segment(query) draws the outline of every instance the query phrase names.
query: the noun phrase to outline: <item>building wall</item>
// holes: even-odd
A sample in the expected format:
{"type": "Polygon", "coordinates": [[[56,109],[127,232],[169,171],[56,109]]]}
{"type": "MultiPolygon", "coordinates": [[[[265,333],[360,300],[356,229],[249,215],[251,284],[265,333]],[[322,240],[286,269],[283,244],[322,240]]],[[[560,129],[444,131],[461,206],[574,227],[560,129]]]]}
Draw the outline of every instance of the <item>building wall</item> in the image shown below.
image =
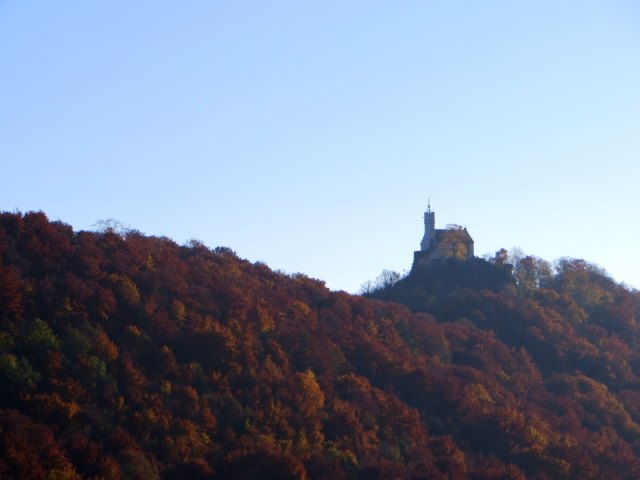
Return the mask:
{"type": "Polygon", "coordinates": [[[420,245],[422,251],[426,251],[430,248],[433,243],[435,239],[436,234],[435,225],[435,213],[430,211],[430,209],[424,213],[424,217],[425,233],[422,240],[420,245]]]}
{"type": "Polygon", "coordinates": [[[435,260],[450,258],[466,259],[474,257],[474,243],[472,238],[469,234],[466,229],[450,229],[440,230],[434,230],[434,237],[433,241],[428,248],[414,252],[414,260],[413,269],[417,266],[425,266],[435,260]]]}

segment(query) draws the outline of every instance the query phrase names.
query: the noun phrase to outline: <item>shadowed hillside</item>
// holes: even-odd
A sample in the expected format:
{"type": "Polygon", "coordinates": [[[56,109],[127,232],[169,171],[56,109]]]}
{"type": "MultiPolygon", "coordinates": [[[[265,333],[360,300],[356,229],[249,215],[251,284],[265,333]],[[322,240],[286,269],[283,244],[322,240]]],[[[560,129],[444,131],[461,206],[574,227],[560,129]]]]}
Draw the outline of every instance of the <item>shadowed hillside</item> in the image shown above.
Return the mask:
{"type": "Polygon", "coordinates": [[[323,479],[525,479],[635,479],[640,472],[640,339],[637,322],[640,295],[613,282],[604,272],[581,260],[563,260],[555,272],[545,272],[533,259],[519,264],[516,271],[499,262],[445,260],[373,294],[385,301],[328,291],[322,282],[300,275],[288,276],[238,258],[229,248],[210,249],[195,240],[186,246],[133,231],[74,232],[67,224],[49,221],[43,213],[1,213],[0,222],[0,478],[323,479]]]}

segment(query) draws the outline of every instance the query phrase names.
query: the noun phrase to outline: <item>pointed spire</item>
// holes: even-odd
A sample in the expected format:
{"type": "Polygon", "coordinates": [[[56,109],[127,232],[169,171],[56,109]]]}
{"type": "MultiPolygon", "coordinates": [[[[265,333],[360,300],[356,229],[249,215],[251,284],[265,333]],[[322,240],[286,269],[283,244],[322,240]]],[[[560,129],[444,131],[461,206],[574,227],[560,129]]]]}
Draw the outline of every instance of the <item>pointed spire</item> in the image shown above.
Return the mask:
{"type": "Polygon", "coordinates": [[[430,198],[428,198],[428,207],[427,212],[430,213],[431,213],[430,200],[430,198]]]}

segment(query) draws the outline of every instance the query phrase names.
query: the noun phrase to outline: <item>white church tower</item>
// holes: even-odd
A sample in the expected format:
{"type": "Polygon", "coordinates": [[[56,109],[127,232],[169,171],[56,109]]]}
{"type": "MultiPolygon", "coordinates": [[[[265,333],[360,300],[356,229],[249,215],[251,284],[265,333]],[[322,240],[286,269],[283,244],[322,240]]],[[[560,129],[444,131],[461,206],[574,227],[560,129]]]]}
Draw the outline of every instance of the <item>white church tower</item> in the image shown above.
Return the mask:
{"type": "Polygon", "coordinates": [[[435,213],[431,211],[430,204],[429,200],[427,210],[424,214],[424,220],[425,232],[422,240],[420,246],[422,251],[426,251],[431,246],[435,239],[435,213]]]}

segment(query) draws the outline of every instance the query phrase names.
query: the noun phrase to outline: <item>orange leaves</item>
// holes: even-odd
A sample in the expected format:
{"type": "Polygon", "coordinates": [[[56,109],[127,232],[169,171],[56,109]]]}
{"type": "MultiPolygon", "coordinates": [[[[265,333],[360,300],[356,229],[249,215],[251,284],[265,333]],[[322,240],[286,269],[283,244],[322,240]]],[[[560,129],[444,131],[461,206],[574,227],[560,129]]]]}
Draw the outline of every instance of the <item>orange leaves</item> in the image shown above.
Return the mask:
{"type": "Polygon", "coordinates": [[[107,335],[102,329],[99,329],[96,335],[95,341],[95,348],[97,353],[103,360],[107,361],[112,361],[116,359],[119,354],[119,350],[115,343],[112,342],[107,335]]]}
{"type": "Polygon", "coordinates": [[[466,418],[468,418],[472,421],[486,417],[491,414],[495,405],[495,402],[485,387],[479,383],[469,383],[464,386],[463,391],[463,396],[461,404],[461,409],[466,418]]]}
{"type": "Polygon", "coordinates": [[[131,307],[139,306],[141,297],[137,286],[134,281],[125,275],[117,274],[114,273],[109,275],[111,281],[119,301],[125,305],[131,307]]]}
{"type": "Polygon", "coordinates": [[[184,322],[186,315],[186,309],[184,305],[181,301],[177,300],[173,300],[171,304],[171,315],[173,320],[177,322],[184,322]]]}
{"type": "Polygon", "coordinates": [[[52,429],[36,422],[29,418],[12,410],[0,410],[0,460],[0,473],[7,478],[23,478],[27,479],[46,478],[63,478],[77,480],[81,478],[56,440],[52,429]]]}
{"type": "Polygon", "coordinates": [[[54,420],[63,423],[74,418],[80,410],[80,408],[78,404],[72,401],[64,401],[60,395],[56,393],[43,393],[34,395],[32,400],[35,409],[42,418],[46,418],[50,420],[54,420]]]}
{"type": "Polygon", "coordinates": [[[310,370],[303,372],[297,372],[294,376],[294,388],[296,388],[296,406],[300,412],[305,418],[314,416],[323,408],[325,400],[322,390],[317,382],[314,373],[310,370]]]}

